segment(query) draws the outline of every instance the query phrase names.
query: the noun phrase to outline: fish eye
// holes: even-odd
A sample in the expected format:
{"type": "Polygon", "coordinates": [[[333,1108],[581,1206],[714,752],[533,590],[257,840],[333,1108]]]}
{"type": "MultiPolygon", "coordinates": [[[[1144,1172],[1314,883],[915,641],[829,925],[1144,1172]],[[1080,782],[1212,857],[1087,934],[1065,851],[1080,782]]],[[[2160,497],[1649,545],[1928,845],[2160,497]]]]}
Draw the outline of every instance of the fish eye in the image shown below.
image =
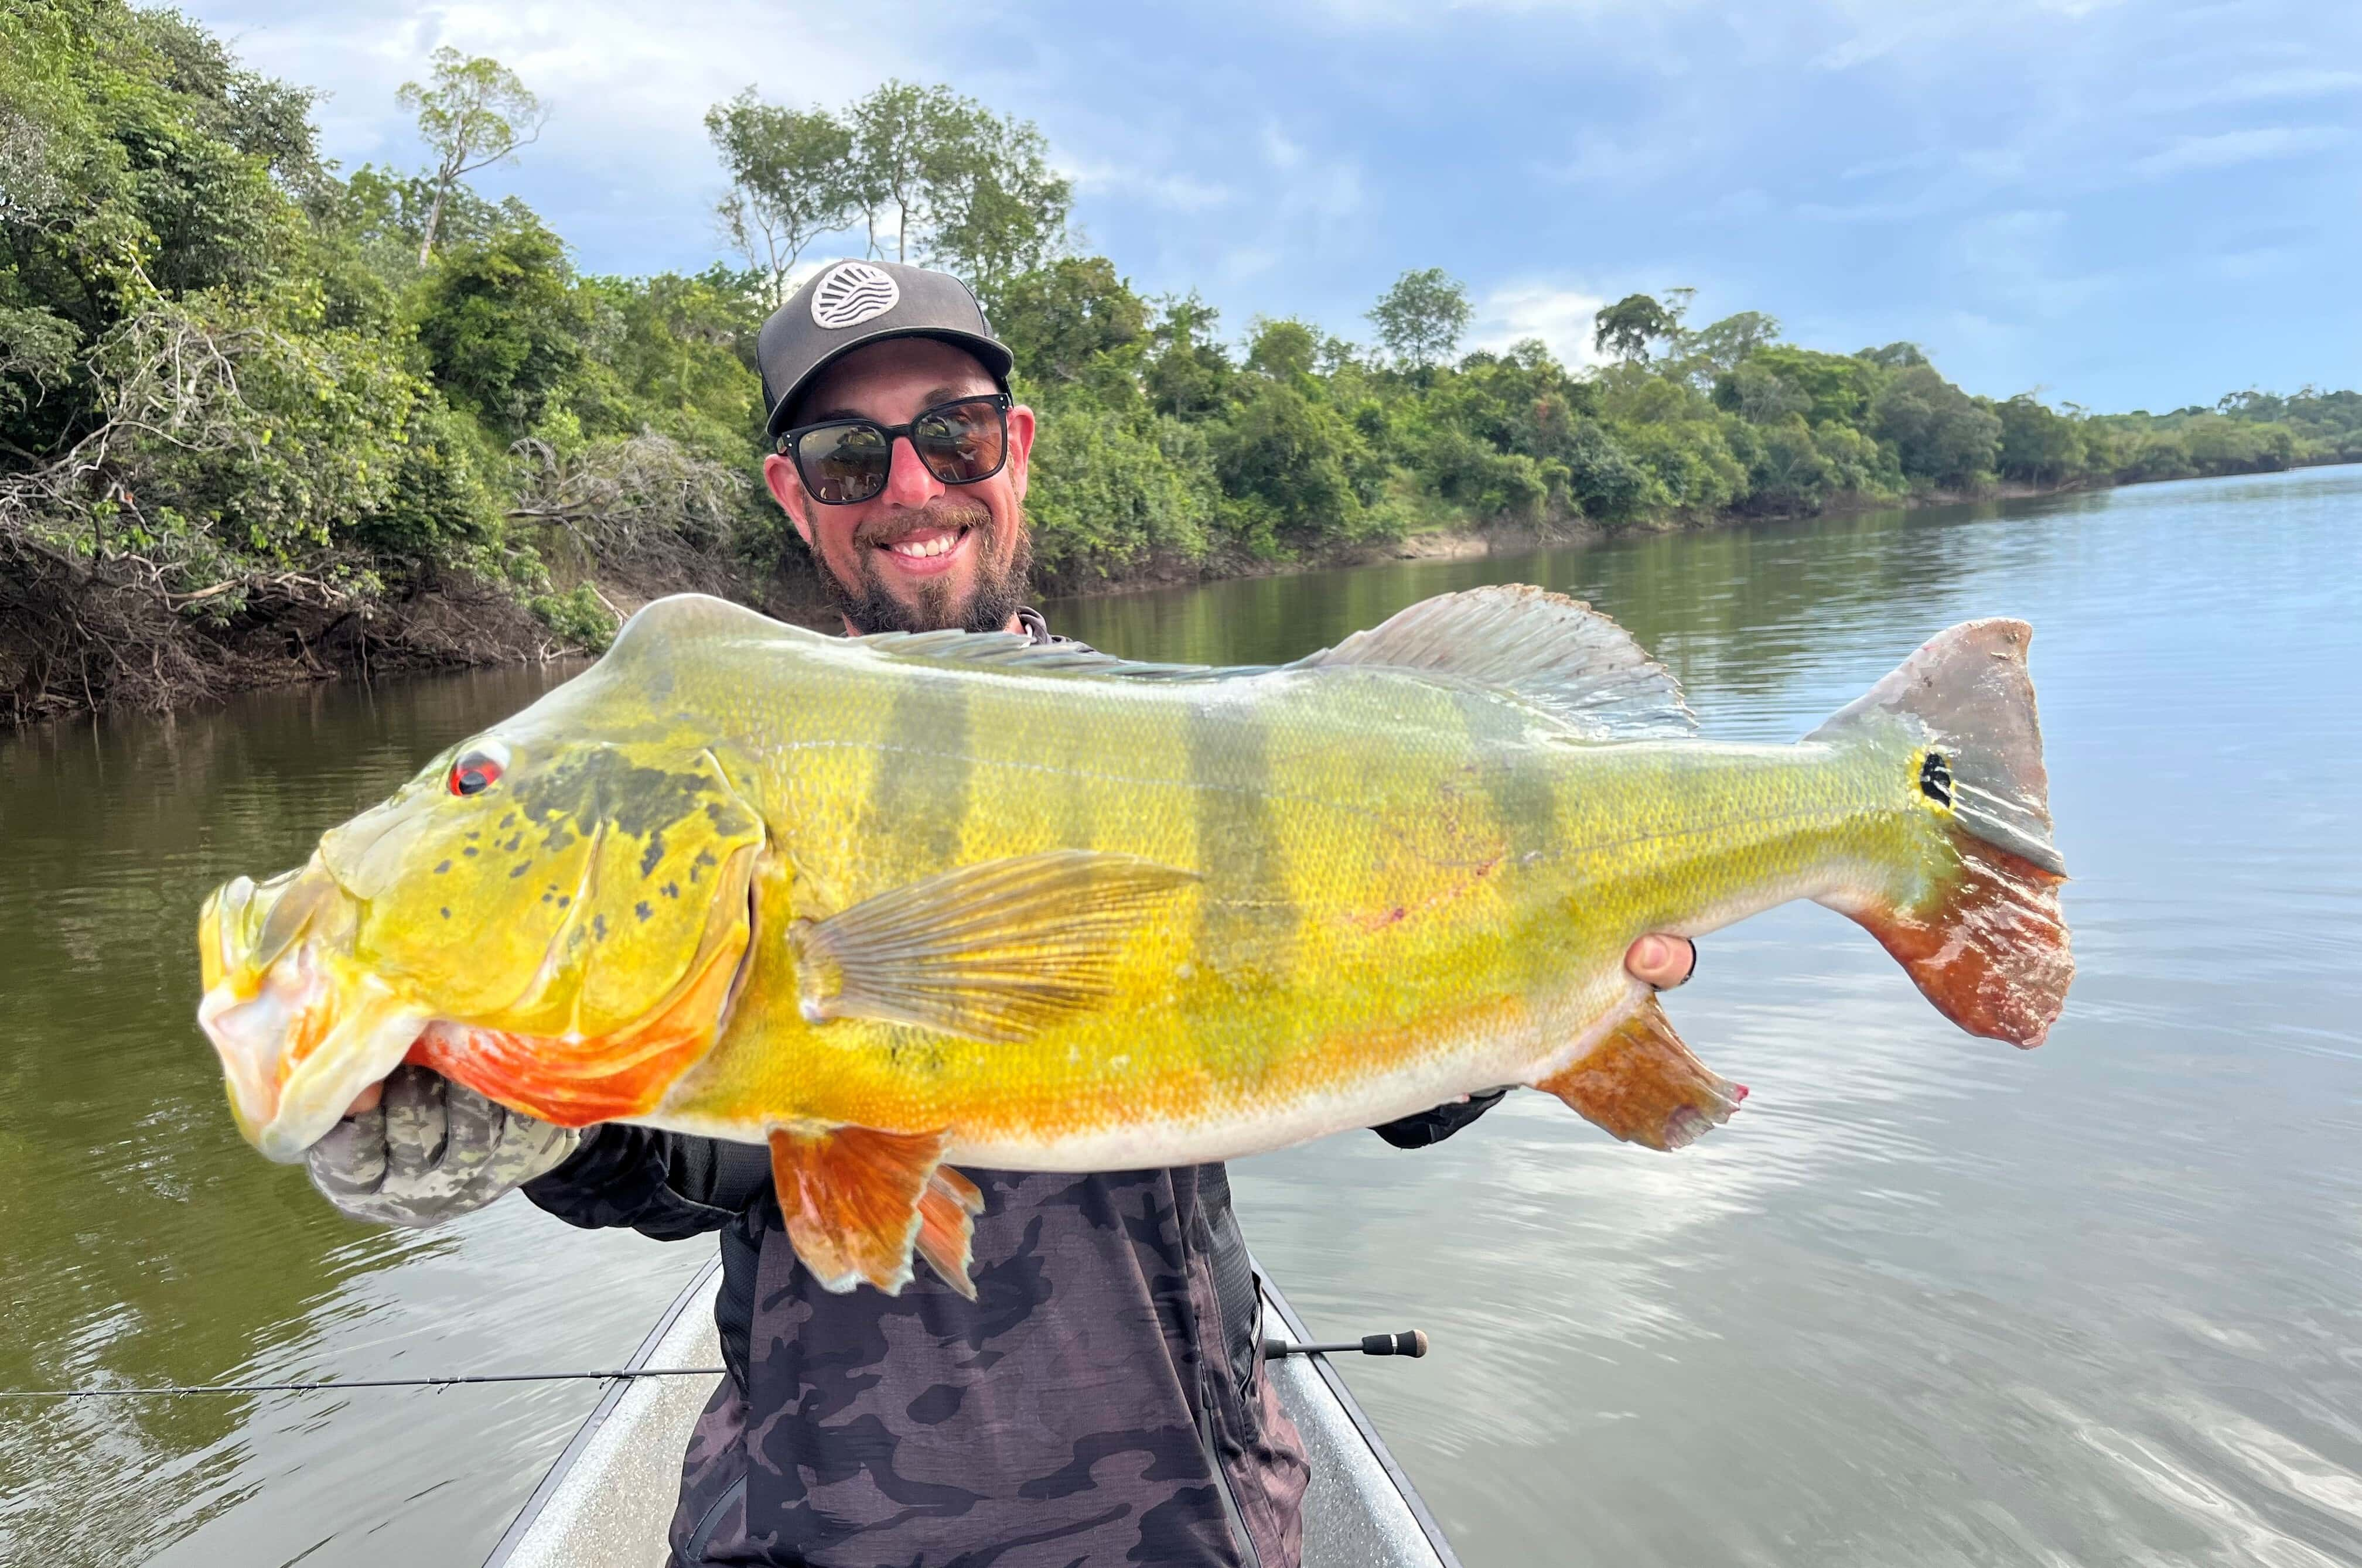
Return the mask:
{"type": "Polygon", "coordinates": [[[453,763],[447,777],[447,788],[453,796],[469,797],[482,793],[499,781],[505,772],[509,762],[508,748],[497,740],[487,739],[469,748],[453,763]]]}

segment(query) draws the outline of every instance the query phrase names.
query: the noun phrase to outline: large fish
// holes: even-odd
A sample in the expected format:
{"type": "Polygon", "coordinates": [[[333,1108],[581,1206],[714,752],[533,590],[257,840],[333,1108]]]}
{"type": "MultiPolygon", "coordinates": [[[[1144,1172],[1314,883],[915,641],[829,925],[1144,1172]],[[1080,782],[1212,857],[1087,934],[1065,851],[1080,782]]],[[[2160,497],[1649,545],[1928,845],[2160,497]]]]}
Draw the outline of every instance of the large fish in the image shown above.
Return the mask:
{"type": "Polygon", "coordinates": [[[2071,977],[2023,623],[1991,619],[1951,628],[1796,745],[1703,742],[1672,678],[1604,615],[1533,588],[1485,588],[1430,600],[1291,666],[1242,671],[1142,665],[998,633],[829,638],[700,596],[648,605],[592,668],[440,756],[385,803],[327,833],[308,865],[265,883],[233,880],[203,911],[204,1027],[221,1055],[240,1130],[270,1157],[298,1160],[360,1090],[408,1058],[529,1114],[574,1126],[614,1119],[770,1146],[783,1217],[800,1257],[830,1289],[903,1285],[915,1252],[964,1290],[977,1190],[954,1167],[1113,1170],[1228,1159],[1395,1118],[1499,1085],[1542,1088],[1617,1137],[1671,1149],[1727,1119],[1745,1092],[1702,1066],[1620,958],[1644,932],[1703,933],[1791,899],[1817,899],[1864,924],[1960,1027],[2029,1047],[2045,1037],[2071,977]]]}

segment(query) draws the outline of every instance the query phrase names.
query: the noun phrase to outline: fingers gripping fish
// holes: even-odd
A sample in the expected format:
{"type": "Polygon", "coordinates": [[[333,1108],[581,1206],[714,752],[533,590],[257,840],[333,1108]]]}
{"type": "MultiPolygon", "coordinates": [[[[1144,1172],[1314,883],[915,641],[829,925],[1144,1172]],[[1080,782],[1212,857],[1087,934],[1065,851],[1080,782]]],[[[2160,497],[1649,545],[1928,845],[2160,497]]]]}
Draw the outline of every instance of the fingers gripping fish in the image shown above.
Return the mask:
{"type": "Polygon", "coordinates": [[[591,669],[437,759],[384,804],[328,833],[307,865],[266,883],[234,880],[204,906],[201,1023],[221,1054],[238,1125],[271,1158],[299,1159],[359,1090],[407,1059],[518,1110],[570,1127],[615,1119],[770,1146],[780,1204],[798,1255],[832,1289],[901,1287],[915,1253],[964,1290],[977,1190],[954,1168],[1123,1169],[1230,1159],[1397,1117],[1505,1083],[1548,1091],[1618,1138],[1671,1150],[1728,1119],[1746,1092],[1702,1066],[1620,958],[1643,932],[1701,933],[1794,898],[1820,900],[1868,927],[1944,1014],[1968,1031],[2029,1047],[2044,1039],[2072,977],[2023,623],[1995,619],[1954,626],[1796,745],[1703,741],[1672,677],[1606,616],[1534,588],[1485,588],[1430,600],[1296,664],[1244,671],[1140,665],[1010,635],[947,633],[831,639],[694,595],[648,605],[591,669]]]}

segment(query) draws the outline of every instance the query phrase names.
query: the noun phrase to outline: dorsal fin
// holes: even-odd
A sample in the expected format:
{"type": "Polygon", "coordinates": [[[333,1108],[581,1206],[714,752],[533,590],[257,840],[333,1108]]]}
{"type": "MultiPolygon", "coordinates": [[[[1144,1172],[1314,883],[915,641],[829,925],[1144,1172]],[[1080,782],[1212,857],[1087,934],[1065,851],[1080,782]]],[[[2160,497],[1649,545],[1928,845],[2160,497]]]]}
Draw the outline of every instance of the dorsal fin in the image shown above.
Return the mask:
{"type": "Polygon", "coordinates": [[[1497,585],[1441,595],[1407,607],[1374,629],[1361,631],[1289,668],[1299,668],[1354,665],[1429,672],[1507,690],[1589,735],[1606,740],[1694,736],[1698,726],[1675,678],[1611,619],[1584,603],[1529,585],[1497,585]]]}
{"type": "Polygon", "coordinates": [[[969,633],[954,630],[920,633],[883,633],[848,640],[887,657],[914,658],[949,664],[1005,668],[1030,673],[1100,675],[1158,680],[1216,680],[1264,674],[1273,667],[1213,667],[1129,661],[1073,642],[1038,643],[1026,635],[997,632],[969,633]]]}
{"type": "Polygon", "coordinates": [[[1087,675],[1175,682],[1219,681],[1289,671],[1352,667],[1387,668],[1505,690],[1592,739],[1615,740],[1693,737],[1698,728],[1674,677],[1610,618],[1579,602],[1528,585],[1501,585],[1441,595],[1410,606],[1374,628],[1353,633],[1335,646],[1285,666],[1212,667],[1131,662],[1073,643],[1039,644],[1021,634],[944,632],[877,634],[853,640],[884,656],[1040,673],[1087,675]]]}

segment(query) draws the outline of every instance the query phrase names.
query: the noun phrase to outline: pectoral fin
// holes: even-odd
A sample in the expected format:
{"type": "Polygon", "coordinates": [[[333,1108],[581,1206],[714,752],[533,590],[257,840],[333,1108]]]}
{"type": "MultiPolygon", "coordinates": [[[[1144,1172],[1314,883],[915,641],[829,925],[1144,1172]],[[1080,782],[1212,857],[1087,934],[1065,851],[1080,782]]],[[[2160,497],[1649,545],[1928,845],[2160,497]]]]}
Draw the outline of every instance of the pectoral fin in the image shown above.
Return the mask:
{"type": "Polygon", "coordinates": [[[1533,1086],[1556,1096],[1590,1121],[1617,1138],[1663,1151],[1681,1148],[1727,1120],[1749,1092],[1708,1070],[1679,1038],[1653,994],[1648,996],[1582,1058],[1533,1086]]]}
{"type": "Polygon", "coordinates": [[[915,1248],[956,1291],[974,1298],[969,1275],[971,1216],[981,1211],[982,1197],[967,1179],[940,1164],[948,1132],[904,1134],[855,1126],[774,1129],[768,1134],[775,1186],[787,1230],[799,1259],[827,1290],[843,1294],[866,1282],[893,1296],[914,1276],[911,1260],[915,1248]]]}
{"type": "Polygon", "coordinates": [[[1128,856],[1079,851],[1055,851],[958,867],[869,899],[822,920],[796,920],[789,929],[801,1013],[809,1022],[855,1017],[904,1023],[992,1043],[1012,1043],[1102,1004],[1114,989],[1117,956],[1124,944],[1198,878],[1197,874],[1128,856]]]}

